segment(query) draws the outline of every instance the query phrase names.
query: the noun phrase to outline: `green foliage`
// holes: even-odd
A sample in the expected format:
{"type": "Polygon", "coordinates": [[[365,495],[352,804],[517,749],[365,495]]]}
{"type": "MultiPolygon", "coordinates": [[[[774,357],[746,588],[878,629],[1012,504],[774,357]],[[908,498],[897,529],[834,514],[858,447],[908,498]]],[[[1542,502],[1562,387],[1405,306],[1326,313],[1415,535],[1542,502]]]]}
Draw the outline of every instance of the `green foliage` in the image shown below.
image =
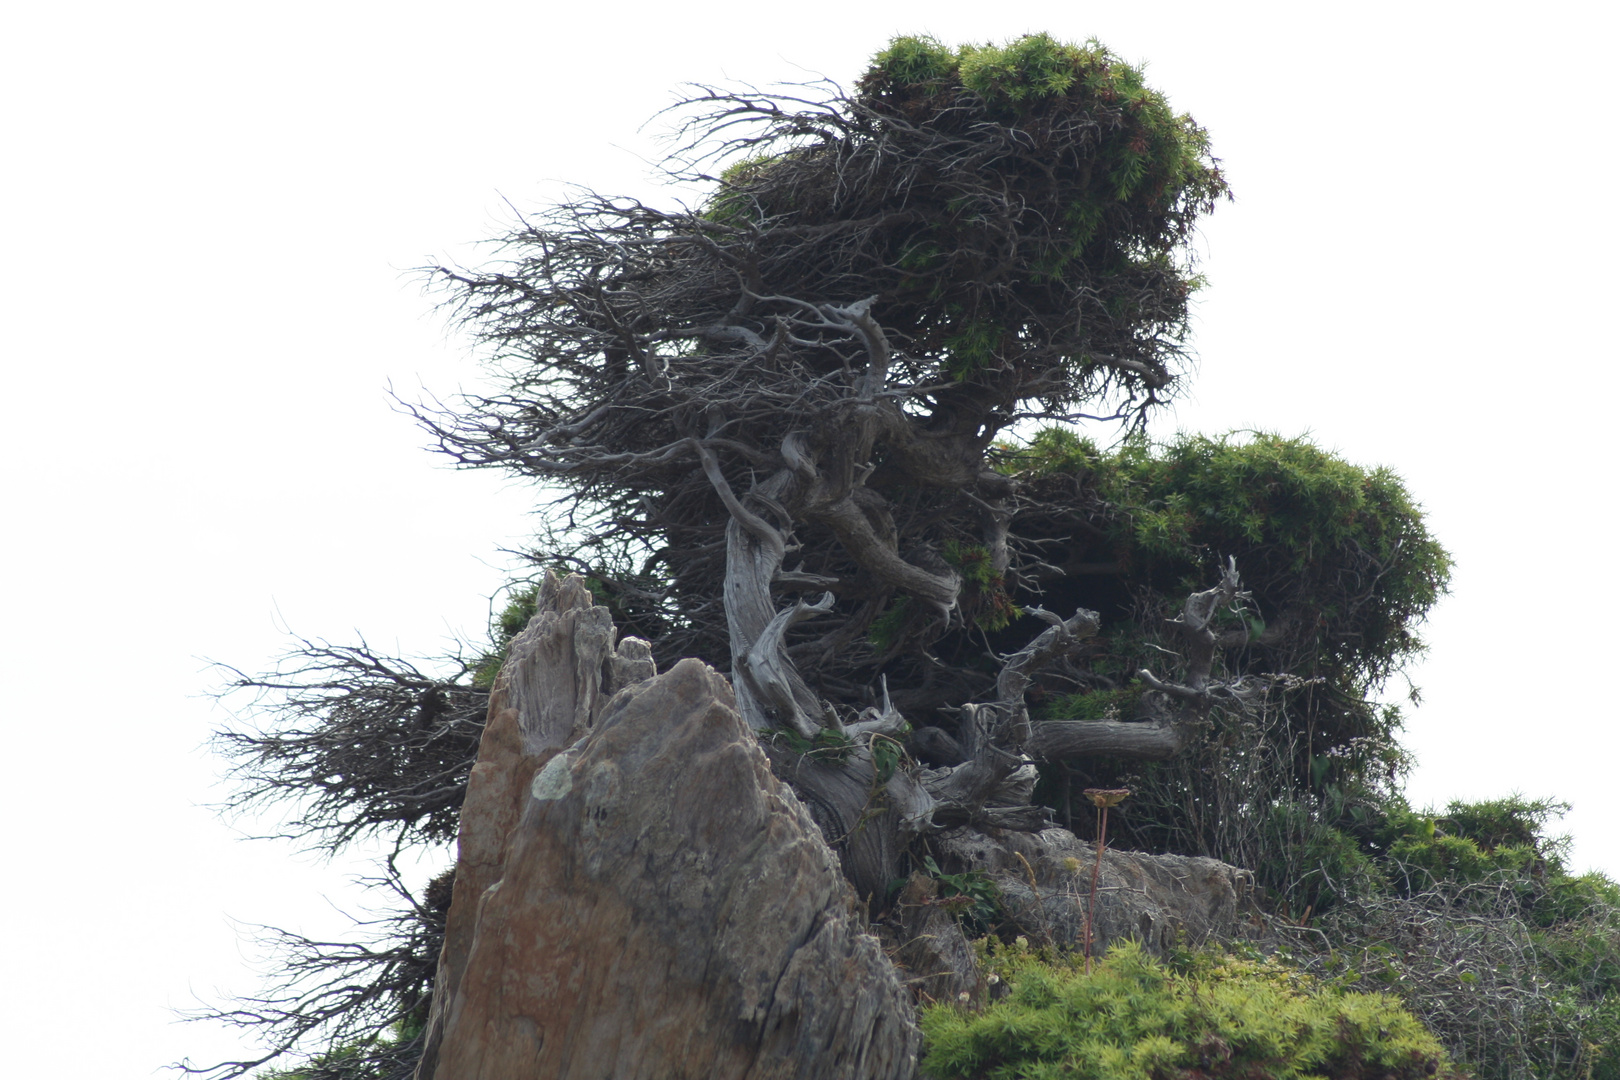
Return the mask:
{"type": "Polygon", "coordinates": [[[1089,975],[1070,960],[1047,960],[1023,947],[990,947],[987,966],[1011,988],[1009,997],[976,1013],[941,1004],[928,1007],[921,1015],[927,1049],[923,1072],[937,1080],[1004,1080],[1063,1077],[1090,1080],[1154,1080],[1264,1076],[1270,1080],[1331,1076],[1336,1078],[1456,1076],[1440,1044],[1412,1015],[1388,996],[1342,992],[1316,983],[1280,963],[1209,952],[1183,955],[1177,963],[1161,963],[1133,942],[1115,946],[1089,975]]]}
{"type": "MultiPolygon", "coordinates": [[[[1564,872],[1565,838],[1546,836],[1546,825],[1569,809],[1565,803],[1512,797],[1471,803],[1453,800],[1442,814],[1414,811],[1401,800],[1392,800],[1376,840],[1392,878],[1407,894],[1434,888],[1472,885],[1488,880],[1515,881],[1528,903],[1539,903],[1548,883],[1570,880],[1564,872]]],[[[1567,888],[1560,891],[1566,897],[1573,895],[1567,888]]]]}
{"type": "Polygon", "coordinates": [[[1205,588],[1228,557],[1234,557],[1250,598],[1219,616],[1232,642],[1221,654],[1225,676],[1284,674],[1253,718],[1236,709],[1214,712],[1202,741],[1181,759],[1159,764],[1077,761],[1085,786],[1130,786],[1140,794],[1120,823],[1120,842],[1150,850],[1212,856],[1250,867],[1286,909],[1301,914],[1367,888],[1381,888],[1382,871],[1367,862],[1378,805],[1408,764],[1396,741],[1402,714],[1374,698],[1383,683],[1421,650],[1418,625],[1449,582],[1450,556],[1428,533],[1421,510],[1392,471],[1360,467],[1302,440],[1254,432],[1216,437],[1185,435],[1159,445],[1136,436],[1107,451],[1065,429],[1049,427],[1021,446],[999,445],[993,461],[1039,499],[1067,498],[1072,510],[1022,524],[1048,563],[1081,569],[1043,580],[1045,607],[1094,607],[1112,629],[1095,642],[1079,687],[1050,696],[1040,707],[1042,718],[1096,719],[1114,709],[1127,720],[1135,710],[1132,678],[1142,666],[1159,671],[1179,641],[1165,636],[1164,619],[1176,617],[1188,592],[1205,588]]]}
{"type": "Polygon", "coordinates": [[[888,650],[900,641],[906,621],[910,614],[912,603],[910,597],[902,595],[892,600],[887,609],[868,628],[868,639],[874,647],[880,651],[888,650]]]}
{"type": "Polygon", "coordinates": [[[1004,575],[994,568],[990,551],[985,546],[949,540],[945,543],[943,554],[946,561],[961,573],[964,587],[959,601],[966,616],[981,629],[992,632],[1002,630],[1023,614],[1007,593],[1004,575]]]}
{"type": "Polygon", "coordinates": [[[946,368],[956,379],[965,379],[974,372],[990,367],[1007,343],[1008,335],[1006,329],[992,322],[967,320],[960,323],[957,329],[944,337],[942,343],[946,356],[946,368]]]}
{"type": "Polygon", "coordinates": [[[853,186],[847,155],[865,148],[816,142],[757,152],[724,171],[704,218],[724,224],[821,228],[831,220],[896,223],[862,226],[861,269],[882,298],[886,322],[905,329],[913,356],[936,355],[947,375],[962,380],[1055,359],[1069,378],[1043,381],[1042,395],[1068,400],[1101,371],[1093,352],[1162,364],[1186,337],[1187,300],[1200,284],[1184,247],[1196,220],[1229,192],[1203,130],[1143,83],[1142,73],[1094,41],[1074,46],[1038,33],[1007,42],[950,48],[929,37],[898,37],[874,57],[851,102],[864,141],[884,148],[860,186],[853,186]]]}
{"type": "Polygon", "coordinates": [[[1245,580],[1253,588],[1287,596],[1288,610],[1269,612],[1272,617],[1298,617],[1303,610],[1315,613],[1316,642],[1329,666],[1347,671],[1363,686],[1377,685],[1421,646],[1414,630],[1449,582],[1450,557],[1426,531],[1421,513],[1393,471],[1361,469],[1303,440],[1260,434],[1246,440],[1185,436],[1156,452],[1140,439],[1124,446],[1102,492],[1104,498],[1127,505],[1139,556],[1152,563],[1202,562],[1215,553],[1243,554],[1245,580]]]}
{"type": "Polygon", "coordinates": [[[870,738],[869,746],[873,765],[875,786],[886,784],[900,766],[904,756],[904,745],[896,739],[885,735],[875,734],[870,738]]]}
{"type": "Polygon", "coordinates": [[[1013,41],[1004,46],[964,46],[960,52],[960,75],[963,85],[988,101],[1015,106],[1065,95],[1083,74],[1103,69],[1117,82],[1130,79],[1138,73],[1123,65],[1110,70],[1105,51],[1093,42],[1087,48],[1061,44],[1045,34],[1033,34],[1013,41]]]}
{"type": "Polygon", "coordinates": [[[954,51],[930,36],[903,36],[894,38],[889,46],[874,57],[872,67],[896,82],[907,86],[927,88],[931,86],[937,87],[956,74],[959,64],[958,58],[954,51]]]}
{"type": "MultiPolygon", "coordinates": [[[[1565,808],[1560,802],[1513,798],[1451,803],[1442,811],[1414,809],[1397,796],[1363,809],[1355,828],[1341,831],[1360,842],[1360,857],[1376,871],[1358,889],[1344,890],[1314,913],[1310,939],[1326,945],[1325,953],[1306,959],[1312,969],[1348,988],[1381,989],[1398,995],[1466,1065],[1484,1080],[1514,1080],[1526,1076],[1620,1076],[1620,886],[1598,874],[1571,876],[1565,868],[1565,840],[1549,834],[1549,825],[1565,808]]],[[[1306,852],[1305,861],[1329,867],[1336,855],[1306,852]]]]}
{"type": "Polygon", "coordinates": [[[856,748],[856,742],[849,736],[831,728],[823,728],[817,731],[813,738],[806,738],[793,729],[780,728],[772,730],[769,737],[785,746],[794,753],[837,763],[847,761],[856,748]]]}
{"type": "Polygon", "coordinates": [[[1551,859],[1561,866],[1566,842],[1561,838],[1548,837],[1544,831],[1550,823],[1569,811],[1570,805],[1552,800],[1530,800],[1516,796],[1470,803],[1456,800],[1449,803],[1444,814],[1434,819],[1437,827],[1443,827],[1451,834],[1469,839],[1488,851],[1506,847],[1533,848],[1538,858],[1551,859]]]}
{"type": "Polygon", "coordinates": [[[1168,593],[1203,587],[1212,565],[1236,555],[1245,583],[1260,599],[1260,618],[1251,628],[1257,635],[1279,619],[1300,623],[1297,633],[1317,653],[1316,671],[1286,669],[1297,675],[1332,674],[1359,688],[1375,687],[1422,647],[1415,628],[1449,584],[1451,557],[1428,533],[1420,509],[1392,470],[1360,468],[1307,442],[1264,433],[1217,438],[1187,434],[1160,446],[1137,436],[1107,455],[1065,429],[1038,432],[1028,447],[1004,453],[1002,468],[1032,476],[1081,476],[1110,509],[1108,531],[1124,566],[1168,593]]]}
{"type": "Polygon", "coordinates": [[[1268,854],[1258,861],[1255,881],[1277,901],[1281,910],[1299,915],[1303,920],[1345,899],[1378,892],[1388,887],[1385,872],[1351,833],[1333,823],[1339,815],[1323,813],[1322,803],[1289,800],[1272,807],[1260,847],[1268,854]]]}
{"type": "Polygon", "coordinates": [[[1549,926],[1557,924],[1579,922],[1597,918],[1610,911],[1620,911],[1620,886],[1602,874],[1594,872],[1573,876],[1557,871],[1544,876],[1543,893],[1538,899],[1535,914],[1538,923],[1549,926]]]}
{"type": "MultiPolygon", "coordinates": [[[[512,642],[526,627],[535,614],[540,588],[539,583],[521,582],[510,585],[506,606],[490,621],[490,645],[473,668],[473,685],[484,690],[492,688],[512,642]]],[[[627,602],[623,585],[593,574],[583,574],[582,578],[595,603],[607,607],[621,635],[650,632],[644,627],[647,613],[627,602]]],[[[628,583],[631,587],[656,588],[659,583],[646,575],[631,575],[628,583]]],[[[574,571],[564,567],[553,567],[559,579],[574,571]]]]}
{"type": "Polygon", "coordinates": [[[492,688],[501,667],[504,663],[512,641],[528,624],[536,612],[539,585],[533,584],[514,590],[505,606],[491,622],[491,647],[480,659],[474,669],[473,685],[482,689],[492,688]]]}
{"type": "Polygon", "coordinates": [[[1389,860],[1401,869],[1409,890],[1418,891],[1440,884],[1474,884],[1498,872],[1516,873],[1527,870],[1535,861],[1535,851],[1523,845],[1484,850],[1474,840],[1464,837],[1440,835],[1429,838],[1405,837],[1392,846],[1388,854],[1389,860]]]}
{"type": "Polygon", "coordinates": [[[953,874],[943,873],[932,856],[923,856],[922,863],[927,872],[938,884],[941,897],[948,902],[953,898],[961,898],[959,912],[976,932],[986,932],[999,919],[1001,892],[993,879],[981,871],[969,871],[953,874]]]}
{"type": "MultiPolygon", "coordinates": [[[[1544,973],[1556,983],[1570,989],[1576,996],[1589,1001],[1607,1001],[1620,1010],[1620,927],[1615,920],[1620,904],[1598,897],[1615,897],[1616,883],[1594,873],[1583,879],[1563,879],[1587,892],[1585,908],[1577,918],[1549,919],[1534,937],[1544,973]]],[[[1615,1051],[1620,1054],[1620,1037],[1615,1038],[1615,1051]]]]}
{"type": "Polygon", "coordinates": [[[720,172],[718,190],[702,211],[704,219],[723,225],[744,226],[758,222],[759,207],[746,193],[750,186],[757,184],[776,159],[771,155],[761,154],[747,157],[731,164],[720,172]]]}
{"type": "Polygon", "coordinates": [[[836,762],[846,761],[855,748],[854,740],[847,735],[831,728],[821,728],[809,742],[811,754],[836,762]]]}
{"type": "MultiPolygon", "coordinates": [[[[1080,45],[1062,43],[1043,33],[1024,36],[1004,44],[965,45],[954,51],[930,37],[899,37],[875,57],[861,88],[870,98],[914,112],[918,103],[960,107],[963,90],[1003,123],[1026,123],[1084,108],[1105,106],[1108,123],[1100,133],[1096,164],[1085,177],[1096,185],[1068,209],[1071,223],[1096,222],[1108,202],[1128,202],[1141,192],[1149,205],[1165,206],[1179,197],[1209,202],[1225,192],[1225,185],[1208,158],[1207,135],[1186,117],[1175,115],[1162,95],[1146,86],[1141,69],[1120,60],[1094,39],[1080,45]]],[[[1083,227],[1075,238],[1078,247],[1093,234],[1083,227]]]]}

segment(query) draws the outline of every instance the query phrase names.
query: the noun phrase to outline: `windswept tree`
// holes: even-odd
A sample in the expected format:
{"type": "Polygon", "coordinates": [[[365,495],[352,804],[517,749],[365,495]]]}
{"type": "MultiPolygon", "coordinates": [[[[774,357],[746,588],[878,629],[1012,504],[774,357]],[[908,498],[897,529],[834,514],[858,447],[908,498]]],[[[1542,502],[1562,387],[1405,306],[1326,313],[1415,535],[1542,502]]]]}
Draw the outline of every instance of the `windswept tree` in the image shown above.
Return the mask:
{"type": "MultiPolygon", "coordinates": [[[[846,869],[862,895],[882,894],[904,841],[932,827],[972,820],[1033,827],[1046,819],[1026,802],[1036,772],[1023,752],[1031,733],[1024,695],[1042,670],[1061,666],[1099,625],[1092,611],[1012,626],[1040,554],[1015,527],[1032,496],[997,448],[1010,428],[1107,416],[1133,422],[1173,394],[1186,365],[1189,300],[1199,284],[1186,246],[1199,217],[1227,192],[1202,130],[1099,45],[1066,46],[1040,34],[1003,46],[950,50],[928,39],[901,38],[880,54],[855,91],[789,95],[705,90],[687,102],[676,177],[714,185],[706,202],[678,211],[591,195],[526,223],[505,240],[506,261],[483,272],[437,269],[462,320],[488,348],[503,389],[421,415],[456,461],[541,479],[564,492],[546,558],[585,571],[667,661],[695,654],[730,672],[742,715],[785,756],[819,745],[849,746],[836,762],[796,762],[793,779],[831,838],[849,838],[886,782],[888,828],[864,828],[845,848],[846,869]],[[954,747],[934,771],[892,769],[880,748],[920,725],[942,726],[954,747]],[[942,663],[937,649],[977,652],[968,662],[942,663]]],[[[1153,682],[1168,723],[1208,703],[1215,617],[1237,598],[1239,581],[1231,570],[1186,605],[1183,622],[1193,657],[1183,681],[1153,682]]]]}
{"type": "MultiPolygon", "coordinates": [[[[1265,436],[1152,448],[1139,435],[1154,408],[1174,398],[1189,370],[1189,304],[1200,283],[1188,241],[1228,189],[1203,131],[1106,49],[1033,35],[1002,46],[946,47],[928,38],[896,38],[849,92],[827,83],[769,92],[698,88],[679,109],[671,177],[709,193],[685,209],[589,194],[518,223],[491,266],[430,270],[455,316],[484,348],[489,390],[413,409],[451,459],[537,481],[552,500],[533,557],[538,569],[579,571],[624,632],[648,639],[661,666],[699,656],[730,676],[741,712],[833,843],[857,892],[879,908],[917,843],[951,826],[1039,829],[1066,811],[1069,779],[1131,777],[1145,762],[1199,760],[1198,768],[1156,778],[1161,793],[1136,842],[1236,858],[1242,847],[1206,825],[1227,797],[1199,793],[1200,755],[1232,747],[1240,718],[1272,717],[1253,747],[1271,763],[1241,795],[1252,814],[1399,766],[1392,715],[1371,703],[1382,682],[1418,647],[1411,628],[1444,587],[1448,562],[1394,476],[1357,469],[1302,443],[1265,436]],[[1102,452],[1076,432],[1107,431],[1117,449],[1102,452]]],[[[404,843],[443,841],[453,826],[501,642],[522,627],[531,593],[518,592],[488,657],[469,659],[448,679],[362,649],[304,643],[281,674],[236,679],[269,695],[261,726],[228,735],[248,804],[289,798],[302,809],[291,829],[334,848],[379,830],[404,843]]],[[[409,971],[387,995],[365,997],[373,1030],[421,1016],[421,982],[409,971]]]]}

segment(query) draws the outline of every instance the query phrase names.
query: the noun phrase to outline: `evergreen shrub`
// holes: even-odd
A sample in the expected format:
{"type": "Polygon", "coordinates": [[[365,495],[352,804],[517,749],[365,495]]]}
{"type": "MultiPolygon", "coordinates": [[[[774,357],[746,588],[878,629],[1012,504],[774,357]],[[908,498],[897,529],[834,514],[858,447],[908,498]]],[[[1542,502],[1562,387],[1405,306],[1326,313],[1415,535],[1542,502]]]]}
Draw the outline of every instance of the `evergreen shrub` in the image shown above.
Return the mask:
{"type": "Polygon", "coordinates": [[[1005,998],[977,1012],[942,1003],[926,1008],[922,1017],[927,1049],[922,1071],[935,1080],[1179,1080],[1228,1078],[1371,1080],[1460,1076],[1433,1035],[1392,997],[1344,991],[1316,981],[1279,962],[1214,951],[1183,952],[1167,961],[1156,960],[1134,941],[1116,945],[1088,975],[1075,957],[1055,958],[1016,942],[1011,948],[988,943],[984,950],[989,971],[1011,990],[1005,998]]]}

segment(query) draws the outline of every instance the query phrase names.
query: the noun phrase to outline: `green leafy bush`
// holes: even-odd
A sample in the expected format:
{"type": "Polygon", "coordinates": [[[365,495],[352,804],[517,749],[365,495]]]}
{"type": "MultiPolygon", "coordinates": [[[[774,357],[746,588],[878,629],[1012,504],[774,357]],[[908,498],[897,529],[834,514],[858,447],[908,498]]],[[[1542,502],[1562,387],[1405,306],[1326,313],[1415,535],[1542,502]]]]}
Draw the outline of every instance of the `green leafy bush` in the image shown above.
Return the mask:
{"type": "MultiPolygon", "coordinates": [[[[1074,760],[1042,790],[1048,795],[1093,786],[1128,786],[1140,793],[1119,825],[1119,843],[1145,850],[1211,856],[1250,868],[1283,908],[1299,918],[1359,889],[1382,887],[1380,872],[1367,865],[1382,803],[1392,794],[1409,761],[1397,742],[1402,713],[1377,699],[1390,676],[1421,651],[1420,623],[1449,582],[1450,557],[1429,533],[1421,510],[1394,472],[1357,465],[1303,440],[1252,432],[1215,437],[1187,435],[1159,444],[1137,436],[1107,451],[1067,430],[1053,428],[997,450],[996,465],[1043,499],[1066,498],[1069,510],[1021,523],[1047,565],[1060,569],[1040,579],[1043,606],[1064,611],[1080,606],[1100,611],[1107,631],[1092,643],[1075,684],[1037,701],[1037,719],[1135,719],[1138,669],[1158,669],[1181,642],[1164,630],[1190,590],[1202,588],[1227,558],[1235,558],[1248,599],[1222,615],[1228,639],[1220,657],[1225,677],[1250,676],[1255,695],[1246,705],[1214,710],[1196,745],[1176,760],[1159,763],[1074,760]]],[[[1060,802],[1059,820],[1078,817],[1060,802]]]]}
{"type": "Polygon", "coordinates": [[[1135,943],[1116,945],[1089,975],[1069,961],[1045,959],[1023,947],[992,948],[987,957],[989,969],[1011,989],[1007,998],[975,1013],[947,1005],[929,1006],[921,1017],[927,1046],[924,1073],[939,1080],[1193,1080],[1197,1078],[1394,1078],[1404,1080],[1457,1075],[1439,1042],[1395,1000],[1379,994],[1348,993],[1318,983],[1280,963],[1210,952],[1188,953],[1171,964],[1154,959],[1135,943]]]}
{"type": "Polygon", "coordinates": [[[1169,594],[1205,587],[1210,567],[1236,555],[1247,588],[1256,593],[1260,620],[1251,627],[1257,637],[1280,619],[1300,624],[1288,635],[1318,652],[1318,671],[1343,677],[1361,687],[1375,686],[1422,648],[1415,629],[1449,583],[1451,557],[1427,532],[1422,513],[1397,475],[1387,469],[1363,469],[1308,442],[1262,432],[1221,436],[1185,435],[1159,445],[1138,436],[1108,454],[1063,428],[1040,431],[1027,447],[1004,449],[1000,467],[1029,477],[1078,476],[1105,506],[1103,528],[1123,570],[1169,594]]]}
{"type": "MultiPolygon", "coordinates": [[[[757,222],[768,241],[772,226],[797,231],[835,221],[862,221],[862,242],[850,251],[883,299],[886,323],[906,328],[913,354],[936,353],[950,376],[965,382],[1013,366],[1056,360],[1078,384],[1107,381],[1101,357],[1140,356],[1146,343],[1173,356],[1185,340],[1189,297],[1202,284],[1185,249],[1192,226],[1229,192],[1204,130],[1144,83],[1142,71],[1093,41],[1073,45],[1036,33],[1009,42],[952,48],[926,36],[899,36],[875,56],[848,106],[860,125],[846,142],[780,140],[725,173],[705,217],[725,223],[757,222]],[[884,147],[859,185],[851,185],[851,157],[869,143],[884,147]],[[910,161],[923,145],[949,148],[912,175],[910,161]],[[1050,351],[1040,344],[1047,321],[1061,328],[1050,351]],[[993,189],[981,183],[989,172],[998,178],[993,189]]],[[[1062,398],[1070,392],[1053,380],[1048,392],[1062,398]]]]}
{"type": "Polygon", "coordinates": [[[1063,43],[1044,33],[1028,35],[1003,44],[966,45],[954,50],[929,37],[899,37],[877,56],[861,87],[868,99],[898,111],[934,113],[934,123],[951,122],[937,111],[949,104],[960,109],[963,90],[1002,122],[1034,124],[1078,107],[1106,109],[1107,121],[1097,132],[1096,166],[1079,174],[1083,186],[1065,215],[1077,253],[1102,225],[1106,204],[1139,200],[1143,206],[1161,209],[1188,195],[1207,200],[1224,193],[1224,184],[1209,162],[1207,136],[1186,117],[1175,114],[1161,94],[1145,85],[1142,69],[1120,60],[1094,39],[1083,44],[1063,43]]]}
{"type": "Polygon", "coordinates": [[[1565,872],[1566,838],[1545,835],[1548,823],[1568,810],[1568,806],[1551,800],[1530,800],[1516,796],[1477,802],[1452,801],[1443,813],[1413,811],[1402,799],[1392,799],[1387,806],[1385,820],[1374,836],[1392,882],[1408,894],[1434,889],[1471,885],[1491,880],[1511,885],[1524,902],[1526,915],[1545,900],[1553,905],[1541,918],[1556,922],[1560,905],[1569,908],[1566,918],[1580,909],[1565,872]],[[1556,900],[1549,887],[1558,885],[1556,900]]]}
{"type": "Polygon", "coordinates": [[[998,922],[1000,912],[1001,890],[987,874],[976,871],[948,874],[942,871],[933,856],[923,856],[922,863],[928,875],[936,882],[939,894],[945,905],[963,918],[972,933],[985,934],[998,922]]]}

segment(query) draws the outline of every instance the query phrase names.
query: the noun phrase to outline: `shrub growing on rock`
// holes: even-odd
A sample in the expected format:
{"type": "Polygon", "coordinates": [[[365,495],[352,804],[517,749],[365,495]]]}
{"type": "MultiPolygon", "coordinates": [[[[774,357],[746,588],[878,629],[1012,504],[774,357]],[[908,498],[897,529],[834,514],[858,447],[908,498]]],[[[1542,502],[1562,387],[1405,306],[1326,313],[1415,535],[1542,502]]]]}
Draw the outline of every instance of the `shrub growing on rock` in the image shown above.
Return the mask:
{"type": "Polygon", "coordinates": [[[1437,1040],[1395,1000],[1384,995],[1347,992],[1317,982],[1281,964],[1209,951],[1184,954],[1169,962],[1155,960],[1135,944],[1117,945],[1089,975],[1072,963],[1044,958],[1021,947],[990,950],[988,966],[1009,991],[1005,998],[976,1013],[945,1004],[926,1008],[922,1023],[929,1043],[923,1072],[936,1080],[1193,1080],[1231,1078],[1366,1080],[1460,1077],[1437,1040]]]}

